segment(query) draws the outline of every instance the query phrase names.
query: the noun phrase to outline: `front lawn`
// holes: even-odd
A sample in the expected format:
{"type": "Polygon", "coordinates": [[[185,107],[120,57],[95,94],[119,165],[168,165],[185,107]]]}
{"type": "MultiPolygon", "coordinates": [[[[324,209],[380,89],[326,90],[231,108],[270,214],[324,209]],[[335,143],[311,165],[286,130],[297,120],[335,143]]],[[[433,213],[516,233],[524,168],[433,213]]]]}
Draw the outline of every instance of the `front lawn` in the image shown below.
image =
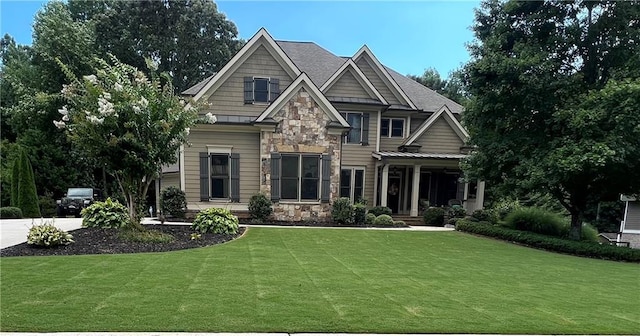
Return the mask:
{"type": "Polygon", "coordinates": [[[545,252],[456,232],[379,231],[367,230],[252,228],[243,238],[222,245],[174,252],[146,254],[1,258],[1,331],[138,331],[315,332],[428,333],[530,333],[631,334],[640,332],[640,297],[638,293],[640,267],[636,264],[588,259],[545,252]]]}

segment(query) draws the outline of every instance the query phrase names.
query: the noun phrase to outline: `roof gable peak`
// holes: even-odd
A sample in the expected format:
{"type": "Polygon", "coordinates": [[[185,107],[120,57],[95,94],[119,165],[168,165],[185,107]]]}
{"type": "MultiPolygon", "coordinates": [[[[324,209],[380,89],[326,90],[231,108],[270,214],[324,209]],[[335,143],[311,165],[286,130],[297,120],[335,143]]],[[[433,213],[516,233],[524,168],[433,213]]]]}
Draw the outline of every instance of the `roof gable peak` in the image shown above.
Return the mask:
{"type": "Polygon", "coordinates": [[[450,125],[453,130],[464,143],[469,139],[469,134],[455,117],[447,105],[445,104],[436,112],[424,121],[418,128],[415,133],[410,136],[402,145],[411,145],[418,139],[440,118],[444,118],[446,122],[450,125]]]}
{"type": "Polygon", "coordinates": [[[384,104],[389,104],[380,93],[364,74],[361,70],[351,58],[348,58],[345,62],[320,88],[321,91],[325,93],[328,92],[331,87],[338,82],[341,77],[347,72],[351,72],[360,85],[364,88],[371,97],[380,100],[384,104]]]}

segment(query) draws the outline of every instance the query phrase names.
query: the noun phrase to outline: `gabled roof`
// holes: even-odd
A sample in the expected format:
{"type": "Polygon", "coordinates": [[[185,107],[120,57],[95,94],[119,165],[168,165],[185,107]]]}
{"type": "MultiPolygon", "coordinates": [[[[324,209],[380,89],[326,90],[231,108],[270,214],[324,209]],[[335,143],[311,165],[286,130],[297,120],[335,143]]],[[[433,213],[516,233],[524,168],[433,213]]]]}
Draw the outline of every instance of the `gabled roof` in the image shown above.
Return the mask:
{"type": "Polygon", "coordinates": [[[356,61],[361,57],[365,56],[375,64],[372,65],[374,70],[383,80],[392,91],[396,97],[402,100],[409,106],[414,109],[418,109],[417,108],[406,94],[399,86],[396,81],[392,78],[386,69],[378,60],[368,47],[365,45],[351,58],[356,61]]]}
{"type": "Polygon", "coordinates": [[[367,93],[373,97],[377,98],[381,102],[386,105],[388,103],[380,93],[358,67],[352,59],[348,59],[320,88],[321,91],[326,93],[346,72],[351,72],[360,85],[364,88],[367,93]]]}
{"type": "Polygon", "coordinates": [[[444,118],[454,131],[460,138],[464,142],[468,141],[469,135],[462,125],[458,121],[455,117],[450,110],[447,105],[444,105],[435,113],[422,123],[419,127],[402,145],[411,145],[418,139],[440,118],[444,118]]]}
{"type": "Polygon", "coordinates": [[[304,72],[302,72],[293,83],[289,85],[285,91],[281,93],[275,101],[271,103],[267,109],[256,119],[256,123],[262,122],[272,117],[276,112],[280,111],[289,100],[301,89],[305,89],[319,106],[328,114],[332,121],[338,122],[340,126],[347,128],[351,127],[348,123],[333,106],[304,72]]]}
{"type": "Polygon", "coordinates": [[[213,79],[216,73],[214,73],[214,74],[208,77],[189,88],[181,92],[182,95],[194,96],[195,95],[210,81],[213,79]]]}
{"type": "MultiPolygon", "coordinates": [[[[245,61],[249,58],[258,47],[262,45],[273,55],[276,60],[292,78],[297,77],[301,72],[272,38],[264,28],[261,28],[241,49],[224,67],[207,82],[200,89],[194,96],[194,100],[198,100],[208,92],[210,93],[214,91],[245,61]]],[[[190,92],[192,88],[185,90],[190,92]]]]}
{"type": "Polygon", "coordinates": [[[463,112],[464,107],[452,100],[403,75],[387,67],[385,67],[398,84],[408,96],[410,96],[415,105],[420,109],[427,111],[436,111],[445,105],[449,108],[452,113],[457,114],[463,112]]]}

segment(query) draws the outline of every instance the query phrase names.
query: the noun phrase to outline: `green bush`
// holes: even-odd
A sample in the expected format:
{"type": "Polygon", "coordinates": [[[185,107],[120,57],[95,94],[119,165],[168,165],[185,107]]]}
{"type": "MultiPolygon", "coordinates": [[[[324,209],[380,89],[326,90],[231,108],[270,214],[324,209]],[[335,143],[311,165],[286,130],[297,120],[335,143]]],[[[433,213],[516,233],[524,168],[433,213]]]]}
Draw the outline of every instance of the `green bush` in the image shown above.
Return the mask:
{"type": "Polygon", "coordinates": [[[470,216],[478,221],[481,221],[493,223],[497,223],[498,219],[494,212],[489,210],[483,209],[479,209],[474,211],[470,216]]]}
{"type": "Polygon", "coordinates": [[[514,229],[526,231],[553,236],[560,237],[564,235],[566,231],[566,221],[562,216],[539,208],[519,208],[511,212],[505,219],[505,223],[507,227],[514,229]]]}
{"type": "Polygon", "coordinates": [[[14,163],[13,169],[19,169],[17,187],[17,204],[11,204],[18,207],[22,210],[23,216],[30,218],[42,217],[40,211],[38,204],[38,199],[32,166],[26,153],[23,149],[20,155],[18,163],[14,163]]]}
{"type": "Polygon", "coordinates": [[[450,207],[449,207],[447,212],[449,218],[464,218],[466,215],[466,211],[462,206],[458,205],[454,205],[450,207]]]}
{"type": "Polygon", "coordinates": [[[456,230],[466,232],[497,238],[507,241],[514,242],[541,249],[580,256],[603,259],[634,262],[640,262],[640,250],[623,247],[584,241],[574,241],[523,231],[506,228],[490,225],[484,222],[476,223],[463,219],[458,221],[456,230]]]}
{"type": "Polygon", "coordinates": [[[196,231],[200,233],[229,234],[237,234],[239,226],[238,218],[229,211],[230,210],[219,208],[209,208],[198,213],[195,218],[192,224],[192,228],[196,231]]]}
{"type": "Polygon", "coordinates": [[[272,202],[265,194],[260,193],[253,195],[250,199],[248,208],[251,218],[255,221],[264,222],[270,217],[273,211],[272,206],[272,202]]]}
{"type": "Polygon", "coordinates": [[[354,209],[351,204],[350,199],[346,197],[342,197],[337,199],[333,204],[332,211],[332,217],[333,221],[339,224],[344,225],[349,225],[353,223],[354,219],[354,209]]]}
{"type": "Polygon", "coordinates": [[[28,232],[27,241],[28,244],[44,247],[52,247],[60,245],[67,245],[73,243],[73,236],[70,234],[54,226],[52,222],[47,221],[44,224],[32,226],[28,232]]]}
{"type": "Polygon", "coordinates": [[[499,220],[503,220],[513,211],[522,207],[517,199],[502,199],[494,204],[492,208],[493,212],[497,215],[499,220]]]}
{"type": "Polygon", "coordinates": [[[443,208],[437,207],[429,207],[424,211],[423,216],[424,223],[427,225],[436,226],[444,226],[444,216],[445,212],[443,208]]]}
{"type": "Polygon", "coordinates": [[[581,240],[586,241],[594,242],[598,242],[599,241],[598,237],[598,233],[597,229],[592,226],[588,224],[584,224],[582,227],[581,234],[581,240]]]}
{"type": "Polygon", "coordinates": [[[127,226],[129,224],[130,220],[128,213],[128,209],[123,205],[116,201],[111,200],[111,198],[107,198],[107,200],[103,202],[96,202],[85,208],[80,212],[83,218],[82,225],[84,227],[109,228],[119,228],[127,226]]]}
{"type": "Polygon", "coordinates": [[[187,204],[185,192],[178,188],[174,186],[170,186],[162,190],[160,202],[160,206],[162,210],[162,214],[165,216],[169,216],[177,218],[184,218],[187,210],[187,204]]]}
{"type": "Polygon", "coordinates": [[[407,224],[403,221],[399,220],[401,221],[394,221],[394,226],[397,227],[407,227],[407,224]]]}
{"type": "Polygon", "coordinates": [[[365,219],[365,223],[367,226],[371,226],[374,224],[376,217],[376,215],[370,212],[366,214],[365,219]]]}
{"type": "Polygon", "coordinates": [[[375,215],[376,217],[385,214],[390,216],[392,215],[392,211],[389,207],[383,206],[376,206],[369,210],[369,213],[371,213],[375,215]]]}
{"type": "Polygon", "coordinates": [[[21,209],[17,207],[1,207],[0,210],[0,218],[5,219],[19,219],[23,217],[21,209]]]}
{"type": "Polygon", "coordinates": [[[45,217],[52,217],[56,215],[57,206],[56,201],[51,193],[47,193],[46,195],[42,196],[38,196],[38,202],[40,211],[42,216],[45,217]]]}
{"type": "Polygon", "coordinates": [[[377,216],[375,220],[374,221],[374,225],[377,226],[394,226],[394,222],[392,217],[391,216],[386,214],[382,214],[382,215],[377,216]]]}
{"type": "Polygon", "coordinates": [[[367,210],[366,205],[361,203],[357,203],[353,205],[353,223],[356,225],[364,225],[366,224],[366,220],[367,210]]]}

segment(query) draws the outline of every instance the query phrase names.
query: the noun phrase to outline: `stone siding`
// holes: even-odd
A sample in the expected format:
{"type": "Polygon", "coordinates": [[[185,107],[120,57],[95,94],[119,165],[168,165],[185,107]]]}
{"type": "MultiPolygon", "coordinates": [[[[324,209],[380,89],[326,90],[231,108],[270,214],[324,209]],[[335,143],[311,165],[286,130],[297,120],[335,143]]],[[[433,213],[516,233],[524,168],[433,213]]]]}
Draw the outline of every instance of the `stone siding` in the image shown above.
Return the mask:
{"type": "MultiPolygon", "coordinates": [[[[261,192],[270,195],[271,189],[271,153],[275,152],[284,153],[304,153],[331,154],[331,179],[330,198],[331,202],[337,198],[339,194],[340,162],[340,135],[328,134],[327,124],[331,121],[329,117],[305,90],[301,89],[298,93],[294,95],[280,111],[276,112],[273,118],[278,123],[275,132],[263,131],[261,139],[261,157],[262,167],[261,192]]],[[[330,218],[331,212],[331,204],[316,202],[298,202],[285,200],[274,204],[274,216],[276,220],[292,221],[309,220],[324,220],[330,218]]]]}
{"type": "Polygon", "coordinates": [[[640,234],[632,233],[623,233],[621,236],[621,241],[625,242],[629,242],[631,248],[640,249],[640,234]]]}

